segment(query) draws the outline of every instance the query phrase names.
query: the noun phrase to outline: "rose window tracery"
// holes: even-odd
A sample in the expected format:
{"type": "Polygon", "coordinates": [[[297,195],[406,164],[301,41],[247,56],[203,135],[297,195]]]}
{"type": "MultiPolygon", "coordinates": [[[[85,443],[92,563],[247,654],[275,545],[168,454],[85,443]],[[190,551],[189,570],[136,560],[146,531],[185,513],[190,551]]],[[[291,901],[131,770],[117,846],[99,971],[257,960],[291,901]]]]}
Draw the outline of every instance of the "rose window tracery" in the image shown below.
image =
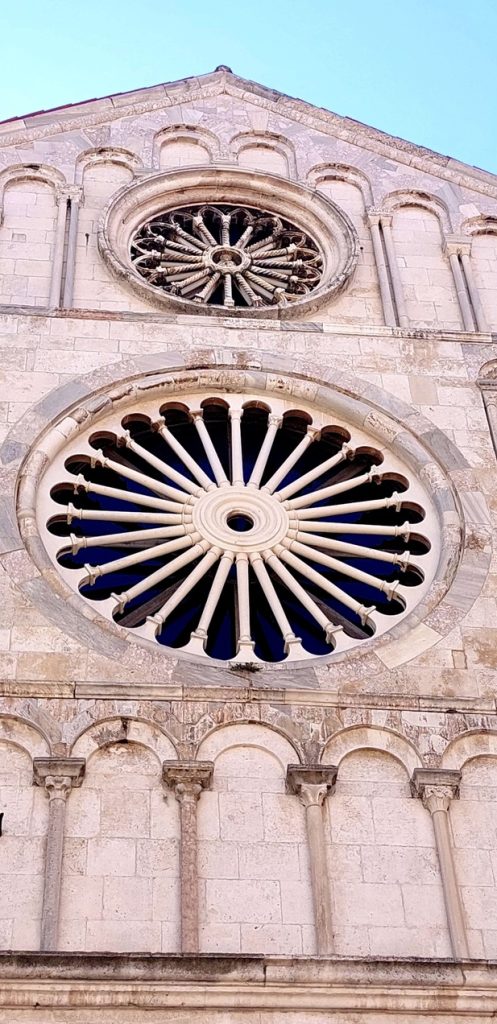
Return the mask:
{"type": "Polygon", "coordinates": [[[235,662],[297,660],[348,650],[385,631],[416,604],[429,581],[437,535],[426,492],[395,456],[375,445],[364,435],[307,408],[291,409],[285,401],[242,395],[200,394],[187,400],[146,403],[124,415],[110,417],[62,450],[47,472],[43,504],[45,547],[71,586],[115,623],[148,640],[191,653],[235,662]]]}
{"type": "Polygon", "coordinates": [[[148,220],[135,234],[131,243],[131,259],[135,269],[149,284],[173,296],[192,301],[198,305],[221,306],[228,310],[237,307],[285,306],[312,291],[321,281],[323,261],[319,248],[309,235],[280,216],[254,208],[222,204],[210,205],[196,205],[165,212],[148,220]]]}

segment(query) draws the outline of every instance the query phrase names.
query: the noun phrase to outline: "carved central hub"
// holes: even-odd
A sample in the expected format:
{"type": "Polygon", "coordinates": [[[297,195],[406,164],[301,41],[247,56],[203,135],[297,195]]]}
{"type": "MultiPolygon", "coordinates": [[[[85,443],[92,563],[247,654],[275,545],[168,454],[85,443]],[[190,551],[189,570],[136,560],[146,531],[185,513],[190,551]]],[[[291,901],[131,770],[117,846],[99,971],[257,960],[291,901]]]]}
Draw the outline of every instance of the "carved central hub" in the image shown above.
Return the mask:
{"type": "Polygon", "coordinates": [[[204,256],[205,263],[215,271],[224,274],[233,274],[243,272],[249,268],[252,261],[249,255],[233,246],[223,245],[218,245],[207,250],[204,256]]]}
{"type": "Polygon", "coordinates": [[[281,541],[289,527],[288,514],[279,501],[271,495],[258,490],[235,484],[207,493],[200,498],[193,508],[193,524],[195,529],[214,546],[233,552],[257,552],[273,546],[281,541]]]}

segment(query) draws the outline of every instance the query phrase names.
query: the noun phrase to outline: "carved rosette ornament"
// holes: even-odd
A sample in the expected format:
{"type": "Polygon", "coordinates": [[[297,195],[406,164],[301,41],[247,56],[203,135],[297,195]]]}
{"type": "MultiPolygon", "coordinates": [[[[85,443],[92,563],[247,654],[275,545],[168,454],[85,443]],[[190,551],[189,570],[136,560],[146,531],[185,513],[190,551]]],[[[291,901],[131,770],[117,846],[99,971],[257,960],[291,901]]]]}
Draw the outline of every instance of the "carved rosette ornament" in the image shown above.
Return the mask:
{"type": "Polygon", "coordinates": [[[240,307],[284,306],[310,291],[319,284],[324,260],[315,242],[304,232],[280,217],[266,211],[222,204],[182,208],[162,214],[146,222],[134,236],[131,247],[131,257],[134,267],[148,283],[172,295],[191,300],[197,304],[210,304],[227,308],[240,307]]]}

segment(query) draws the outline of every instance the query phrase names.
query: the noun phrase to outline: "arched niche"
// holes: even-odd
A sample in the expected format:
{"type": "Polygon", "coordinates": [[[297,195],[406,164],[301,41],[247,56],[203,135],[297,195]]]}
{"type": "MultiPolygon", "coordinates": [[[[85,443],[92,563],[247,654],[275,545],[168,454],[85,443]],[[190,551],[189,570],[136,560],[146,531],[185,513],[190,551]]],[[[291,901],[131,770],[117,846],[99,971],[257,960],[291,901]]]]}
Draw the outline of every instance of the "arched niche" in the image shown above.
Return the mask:
{"type": "Polygon", "coordinates": [[[179,944],[179,811],[177,801],[170,796],[166,801],[162,783],[162,760],[176,757],[172,743],[150,723],[132,721],[125,728],[112,721],[100,723],[101,732],[87,731],[73,749],[85,750],[87,758],[85,778],[82,787],[73,792],[67,806],[61,906],[60,945],[66,949],[159,952],[176,952],[179,944]]]}
{"type": "Polygon", "coordinates": [[[383,204],[383,209],[392,214],[392,231],[398,266],[407,312],[411,326],[423,328],[439,327],[451,330],[459,330],[463,328],[455,284],[448,258],[444,251],[444,240],[451,227],[447,208],[439,199],[421,193],[397,193],[387,196],[383,204]]]}
{"type": "Polygon", "coordinates": [[[420,764],[420,760],[414,749],[404,738],[387,730],[359,727],[344,731],[328,744],[323,759],[328,762],[332,756],[339,767],[335,793],[327,801],[330,871],[334,904],[334,918],[337,923],[335,951],[342,955],[391,956],[450,956],[450,947],[434,835],[430,816],[420,801],[411,796],[409,781],[412,768],[420,764]]]}
{"type": "Polygon", "coordinates": [[[106,266],[99,256],[97,246],[97,225],[110,197],[122,187],[131,182],[141,164],[140,159],[126,150],[108,148],[84,152],[79,156],[77,166],[77,175],[82,184],[83,198],[79,215],[74,282],[74,294],[73,303],[75,307],[90,308],[109,307],[109,303],[118,298],[118,290],[106,266]]]}
{"type": "Polygon", "coordinates": [[[443,766],[461,770],[459,798],[451,802],[450,817],[457,873],[466,920],[471,955],[489,958],[497,957],[497,936],[493,921],[497,906],[497,861],[495,853],[497,845],[497,732],[476,731],[463,734],[452,741],[447,747],[442,760],[443,766]]]}
{"type": "Polygon", "coordinates": [[[463,232],[471,236],[471,257],[476,286],[478,290],[486,319],[490,329],[497,330],[497,311],[495,297],[497,293],[497,218],[480,216],[466,221],[462,227],[463,232]]]}
{"type": "Polygon", "coordinates": [[[48,755],[49,749],[47,741],[29,723],[3,716],[0,720],[0,809],[3,813],[0,864],[0,949],[35,950],[39,948],[41,910],[44,872],[48,803],[43,790],[33,785],[33,772],[32,757],[48,755]]]}
{"type": "Polygon", "coordinates": [[[308,174],[308,182],[329,198],[348,214],[357,232],[359,240],[359,255],[357,267],[353,278],[346,292],[337,299],[330,311],[330,319],[351,316],[360,321],[382,324],[384,320],[371,235],[366,216],[367,209],[372,203],[371,185],[367,177],[361,172],[345,165],[321,164],[310,170],[308,174]]]}
{"type": "Polygon", "coordinates": [[[230,149],[236,159],[239,166],[292,178],[296,178],[296,164],[294,148],[289,141],[278,135],[267,132],[255,132],[238,134],[231,140],[230,149]]]}
{"type": "Polygon", "coordinates": [[[293,745],[274,729],[258,724],[233,723],[213,730],[200,745],[198,755],[201,760],[214,760],[213,790],[203,794],[198,805],[199,863],[200,883],[206,894],[201,911],[201,950],[205,952],[225,952],[297,954],[314,947],[313,919],[304,810],[298,798],[285,793],[286,767],[298,759],[293,745]]]}
{"type": "Polygon", "coordinates": [[[161,130],[154,136],[153,145],[153,165],[155,169],[167,170],[179,167],[197,165],[204,165],[215,162],[219,156],[219,141],[216,135],[204,128],[195,126],[171,125],[161,130]]]}
{"type": "Polygon", "coordinates": [[[58,192],[65,183],[64,176],[54,168],[37,165],[19,165],[9,168],[0,174],[0,304],[46,306],[49,299],[51,272],[51,260],[55,238],[58,192]]]}

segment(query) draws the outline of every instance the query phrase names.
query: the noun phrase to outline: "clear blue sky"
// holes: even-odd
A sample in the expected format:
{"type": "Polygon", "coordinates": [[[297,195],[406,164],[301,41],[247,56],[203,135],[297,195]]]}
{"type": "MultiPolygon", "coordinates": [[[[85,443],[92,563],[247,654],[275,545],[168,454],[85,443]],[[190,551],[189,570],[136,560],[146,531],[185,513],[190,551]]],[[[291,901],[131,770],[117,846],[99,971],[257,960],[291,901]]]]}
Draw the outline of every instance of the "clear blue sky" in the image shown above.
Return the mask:
{"type": "Polygon", "coordinates": [[[497,0],[249,0],[18,0],[17,4],[6,1],[0,7],[2,58],[0,65],[0,119],[32,111],[208,72],[221,63],[230,65],[235,73],[497,173],[496,60],[497,0]]]}

